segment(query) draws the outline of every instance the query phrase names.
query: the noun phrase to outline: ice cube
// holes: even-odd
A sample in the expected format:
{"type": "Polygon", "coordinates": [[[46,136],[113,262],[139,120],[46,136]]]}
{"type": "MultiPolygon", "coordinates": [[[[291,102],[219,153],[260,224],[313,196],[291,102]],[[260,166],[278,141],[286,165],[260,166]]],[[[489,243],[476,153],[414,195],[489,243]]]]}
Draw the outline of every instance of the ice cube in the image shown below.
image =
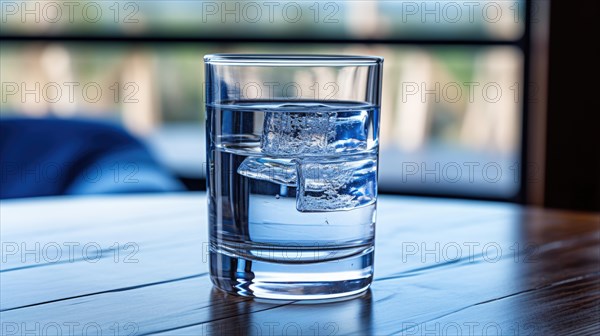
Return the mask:
{"type": "Polygon", "coordinates": [[[332,112],[266,112],[263,127],[263,135],[261,138],[261,148],[263,153],[274,156],[296,156],[300,154],[319,153],[326,153],[329,151],[328,144],[335,138],[335,121],[336,113],[332,112]]]}
{"type": "Polygon", "coordinates": [[[304,160],[298,163],[298,191],[296,199],[296,209],[301,212],[350,210],[355,208],[369,205],[375,203],[377,186],[376,156],[363,156],[359,158],[345,157],[343,161],[330,161],[304,160]]]}
{"type": "Polygon", "coordinates": [[[297,180],[297,173],[296,164],[290,159],[281,159],[262,157],[247,157],[240,165],[237,170],[238,174],[251,178],[273,182],[279,184],[290,186],[296,186],[297,180]]]}
{"type": "Polygon", "coordinates": [[[352,110],[354,111],[326,112],[315,111],[307,112],[266,112],[263,127],[263,134],[261,138],[261,149],[263,153],[277,157],[287,156],[332,154],[361,151],[367,149],[367,142],[369,134],[369,113],[365,110],[352,110]]]}

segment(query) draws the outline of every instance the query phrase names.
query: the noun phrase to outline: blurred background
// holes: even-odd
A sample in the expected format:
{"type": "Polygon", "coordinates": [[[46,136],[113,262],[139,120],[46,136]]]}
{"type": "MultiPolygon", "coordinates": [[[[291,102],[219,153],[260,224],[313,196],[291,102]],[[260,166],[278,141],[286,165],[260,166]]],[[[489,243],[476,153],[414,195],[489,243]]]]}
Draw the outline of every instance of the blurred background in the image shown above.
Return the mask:
{"type": "MultiPolygon", "coordinates": [[[[211,53],[307,53],[379,55],[385,57],[381,127],[380,191],[389,193],[497,200],[569,208],[594,208],[598,199],[597,184],[568,199],[560,198],[549,205],[547,169],[548,51],[550,12],[549,1],[512,0],[508,1],[330,1],[188,1],[77,1],[65,2],[35,1],[2,1],[2,28],[0,34],[1,118],[5,120],[16,117],[100,120],[122,126],[146,145],[153,157],[188,190],[201,190],[205,187],[204,82],[203,55],[211,53]]],[[[2,179],[12,178],[5,170],[2,179]]]]}

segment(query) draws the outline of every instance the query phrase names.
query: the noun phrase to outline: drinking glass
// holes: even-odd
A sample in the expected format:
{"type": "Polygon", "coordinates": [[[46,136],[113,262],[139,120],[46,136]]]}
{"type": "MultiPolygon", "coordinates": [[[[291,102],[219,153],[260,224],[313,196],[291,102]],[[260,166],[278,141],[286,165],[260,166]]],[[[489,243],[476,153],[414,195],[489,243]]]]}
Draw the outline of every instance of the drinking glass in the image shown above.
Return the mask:
{"type": "Polygon", "coordinates": [[[206,88],[207,171],[210,271],[212,282],[222,290],[239,295],[272,299],[328,299],[361,293],[369,287],[373,277],[374,239],[377,192],[378,142],[383,58],[371,56],[214,54],[205,56],[206,88]]]}

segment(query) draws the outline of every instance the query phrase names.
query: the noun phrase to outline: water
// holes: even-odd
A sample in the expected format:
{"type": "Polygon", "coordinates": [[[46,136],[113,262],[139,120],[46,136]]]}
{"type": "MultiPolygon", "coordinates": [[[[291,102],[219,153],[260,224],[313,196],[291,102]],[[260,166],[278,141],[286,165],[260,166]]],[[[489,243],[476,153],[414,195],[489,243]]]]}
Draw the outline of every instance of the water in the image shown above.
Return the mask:
{"type": "Polygon", "coordinates": [[[329,298],[360,292],[370,286],[373,270],[373,246],[377,188],[378,108],[364,103],[330,101],[242,102],[208,106],[207,124],[209,165],[208,169],[211,272],[213,282],[222,289],[244,295],[283,299],[308,298],[329,298]]]}

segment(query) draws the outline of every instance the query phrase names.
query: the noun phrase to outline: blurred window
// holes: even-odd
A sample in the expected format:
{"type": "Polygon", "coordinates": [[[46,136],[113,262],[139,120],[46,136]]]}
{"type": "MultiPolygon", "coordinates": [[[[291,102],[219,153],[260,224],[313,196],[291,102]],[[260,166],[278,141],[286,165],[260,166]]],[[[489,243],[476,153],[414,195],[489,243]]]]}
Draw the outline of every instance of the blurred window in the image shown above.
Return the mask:
{"type": "Polygon", "coordinates": [[[380,187],[382,191],[419,194],[514,200],[521,194],[520,164],[522,151],[523,87],[527,52],[525,1],[363,1],[329,2],[307,1],[294,2],[192,1],[150,1],[136,2],[88,1],[84,2],[2,1],[2,23],[0,49],[1,103],[2,115],[77,117],[113,119],[146,140],[164,163],[184,178],[204,178],[203,54],[211,53],[306,53],[373,54],[385,57],[381,131],[380,187]]]}

